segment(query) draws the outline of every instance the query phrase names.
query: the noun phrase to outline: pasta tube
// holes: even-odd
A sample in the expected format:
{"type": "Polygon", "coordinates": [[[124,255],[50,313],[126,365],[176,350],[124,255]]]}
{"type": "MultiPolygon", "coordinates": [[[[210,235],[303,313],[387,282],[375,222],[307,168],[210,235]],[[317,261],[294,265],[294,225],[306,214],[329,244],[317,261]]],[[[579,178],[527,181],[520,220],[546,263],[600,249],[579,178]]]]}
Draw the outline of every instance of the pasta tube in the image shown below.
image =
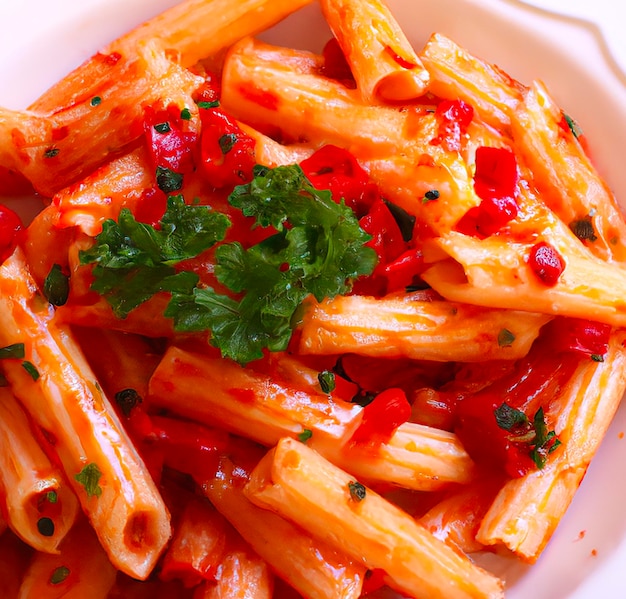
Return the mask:
{"type": "Polygon", "coordinates": [[[406,357],[419,360],[472,362],[493,359],[518,359],[526,354],[541,328],[550,318],[545,315],[520,311],[492,310],[445,300],[423,301],[419,296],[408,294],[379,299],[361,296],[341,296],[318,303],[312,301],[302,321],[299,351],[304,354],[331,354],[350,353],[381,357],[406,357]],[[507,342],[502,339],[503,331],[508,331],[507,342]]]}
{"type": "Polygon", "coordinates": [[[430,77],[395,19],[385,3],[379,0],[322,0],[321,7],[325,18],[344,53],[357,82],[357,87],[365,103],[407,101],[418,98],[427,91],[430,77]]]}
{"type": "Polygon", "coordinates": [[[263,507],[271,509],[292,520],[313,534],[373,568],[384,570],[395,588],[411,595],[452,599],[459,597],[504,597],[501,581],[479,568],[437,539],[404,512],[355,480],[350,475],[329,463],[312,449],[291,439],[285,438],[254,469],[245,491],[250,500],[263,507]]]}
{"type": "Polygon", "coordinates": [[[58,553],[58,546],[73,525],[78,513],[78,503],[73,491],[66,483],[61,473],[50,461],[35,439],[26,415],[11,391],[8,387],[0,387],[0,482],[5,491],[8,522],[12,530],[23,540],[36,550],[51,553],[58,553]]]}
{"type": "Polygon", "coordinates": [[[623,350],[624,332],[614,333],[603,362],[586,361],[580,365],[557,399],[554,411],[555,431],[562,442],[562,447],[551,457],[545,468],[506,483],[487,512],[478,531],[477,540],[487,545],[503,544],[527,562],[535,562],[546,545],[568,507],[613,418],[626,388],[626,357],[623,350]]]}
{"type": "Polygon", "coordinates": [[[41,428],[51,450],[57,455],[67,478],[71,484],[113,564],[121,570],[137,578],[146,578],[151,571],[170,536],[169,514],[145,466],[123,429],[112,407],[104,395],[69,330],[56,322],[54,311],[39,295],[20,251],[16,251],[0,268],[0,343],[4,346],[23,345],[24,359],[5,360],[4,368],[15,394],[22,402],[36,425],[41,428]]]}
{"type": "Polygon", "coordinates": [[[260,508],[249,501],[244,494],[243,487],[251,470],[244,464],[224,458],[216,477],[202,483],[203,491],[220,512],[226,517],[253,549],[269,563],[276,572],[302,595],[311,599],[326,599],[331,596],[340,599],[357,599],[360,595],[366,567],[331,546],[314,538],[305,531],[271,511],[260,508]]]}

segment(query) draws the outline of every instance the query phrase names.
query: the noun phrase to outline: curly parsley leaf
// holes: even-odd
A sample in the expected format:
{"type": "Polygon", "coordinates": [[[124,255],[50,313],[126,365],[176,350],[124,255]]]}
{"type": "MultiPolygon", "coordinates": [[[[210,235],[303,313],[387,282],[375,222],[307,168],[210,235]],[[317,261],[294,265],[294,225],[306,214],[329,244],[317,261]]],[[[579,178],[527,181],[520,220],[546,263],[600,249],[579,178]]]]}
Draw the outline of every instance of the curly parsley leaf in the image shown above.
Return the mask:
{"type": "Polygon", "coordinates": [[[102,488],[98,485],[102,474],[97,464],[93,463],[89,463],[83,467],[83,469],[77,474],[74,477],[77,482],[83,486],[89,499],[93,496],[100,497],[102,493],[102,488]]]}
{"type": "Polygon", "coordinates": [[[110,219],[104,222],[102,232],[97,236],[95,245],[79,254],[81,264],[95,264],[93,271],[94,281],[91,288],[105,297],[119,318],[124,318],[135,308],[160,291],[190,293],[198,282],[198,275],[188,271],[176,271],[175,264],[194,257],[223,239],[230,222],[226,216],[206,206],[186,204],[182,196],[170,196],[159,229],[137,221],[127,208],[121,211],[117,222],[110,219]]]}
{"type": "Polygon", "coordinates": [[[273,168],[256,167],[252,182],[235,188],[229,198],[230,203],[255,220],[257,226],[274,227],[277,232],[258,244],[246,249],[239,242],[225,243],[217,248],[215,272],[218,281],[240,297],[236,300],[217,293],[212,289],[194,289],[191,294],[175,293],[165,315],[173,318],[176,330],[189,332],[210,329],[212,343],[222,350],[222,354],[244,364],[262,356],[263,349],[278,351],[286,349],[292,334],[293,322],[304,299],[311,294],[319,301],[349,292],[356,277],[370,274],[376,265],[376,255],[373,249],[365,245],[370,238],[361,228],[351,209],[332,200],[330,192],[317,190],[310,183],[298,165],[273,168]]]}

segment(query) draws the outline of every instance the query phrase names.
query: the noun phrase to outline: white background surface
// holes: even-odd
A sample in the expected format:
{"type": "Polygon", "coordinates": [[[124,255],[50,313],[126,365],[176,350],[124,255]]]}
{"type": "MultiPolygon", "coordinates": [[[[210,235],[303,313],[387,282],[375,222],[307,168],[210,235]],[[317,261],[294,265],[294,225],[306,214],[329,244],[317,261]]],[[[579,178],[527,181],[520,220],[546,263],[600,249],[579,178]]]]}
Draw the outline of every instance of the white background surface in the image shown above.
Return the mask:
{"type": "MultiPolygon", "coordinates": [[[[432,7],[415,15],[416,0],[391,0],[400,7],[401,23],[419,28],[412,19],[444,24],[449,34],[462,44],[466,41],[502,66],[515,65],[514,76],[526,82],[538,75],[556,89],[559,99],[582,123],[589,134],[603,172],[622,197],[626,199],[626,159],[622,158],[626,139],[626,77],[618,75],[617,64],[626,72],[626,7],[623,0],[530,0],[526,2],[542,10],[520,11],[521,2],[514,0],[467,0],[467,5],[488,6],[491,17],[466,18],[472,9],[450,13],[441,7],[456,5],[454,0],[436,0],[421,3],[432,7]],[[592,21],[604,32],[604,42],[599,43],[592,27],[579,27],[575,20],[541,16],[544,9],[592,21]],[[497,24],[515,23],[512,30],[497,24]]],[[[619,433],[626,430],[626,415],[623,408],[569,512],[540,562],[528,570],[517,567],[511,575],[511,582],[521,575],[520,583],[511,584],[510,599],[626,599],[626,440],[620,441],[619,433]]],[[[0,105],[17,109],[25,107],[49,86],[116,35],[178,0],[0,0],[0,22],[3,26],[0,42],[0,105]]],[[[307,30],[298,29],[290,34],[306,37],[307,30]]]]}

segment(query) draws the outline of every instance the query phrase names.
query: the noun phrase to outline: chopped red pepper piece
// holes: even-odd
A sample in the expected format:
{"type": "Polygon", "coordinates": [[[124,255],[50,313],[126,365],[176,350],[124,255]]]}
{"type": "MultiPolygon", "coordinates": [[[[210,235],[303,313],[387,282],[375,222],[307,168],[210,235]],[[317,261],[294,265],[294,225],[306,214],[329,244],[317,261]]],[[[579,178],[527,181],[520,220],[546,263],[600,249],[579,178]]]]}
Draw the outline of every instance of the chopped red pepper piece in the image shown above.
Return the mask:
{"type": "Polygon", "coordinates": [[[603,355],[607,352],[611,333],[611,325],[586,319],[557,316],[546,326],[546,335],[550,338],[550,342],[556,351],[566,351],[591,355],[603,355]]]}
{"type": "Polygon", "coordinates": [[[528,263],[532,271],[541,282],[547,286],[555,286],[566,266],[565,261],[554,247],[546,242],[540,242],[531,247],[528,263]]]}
{"type": "Polygon", "coordinates": [[[217,108],[201,108],[200,113],[202,126],[201,137],[201,165],[205,176],[210,184],[216,188],[231,187],[248,182],[253,178],[252,171],[255,164],[255,140],[241,129],[235,120],[217,108]]]}
{"type": "Polygon", "coordinates": [[[393,261],[384,266],[384,275],[387,280],[387,293],[404,289],[414,283],[415,278],[421,274],[424,270],[424,258],[421,249],[412,248],[406,251],[393,261]]]}
{"type": "Polygon", "coordinates": [[[0,204],[0,263],[7,259],[13,252],[17,246],[21,244],[26,233],[21,219],[18,214],[6,206],[0,204]]]}
{"type": "Polygon", "coordinates": [[[359,444],[378,444],[388,441],[399,426],[408,421],[411,415],[411,407],[403,390],[398,388],[390,388],[378,394],[363,410],[362,421],[351,437],[350,443],[359,444]]]}
{"type": "Polygon", "coordinates": [[[474,111],[472,106],[461,100],[442,100],[438,105],[435,113],[438,119],[439,123],[437,136],[431,140],[431,145],[442,145],[447,151],[459,151],[462,147],[462,139],[465,134],[472,120],[474,111]]]}
{"type": "Polygon", "coordinates": [[[329,143],[319,149],[307,159],[301,161],[300,165],[308,179],[316,189],[329,189],[335,202],[343,200],[359,217],[366,213],[378,196],[377,187],[369,181],[369,175],[349,151],[329,143]]]}

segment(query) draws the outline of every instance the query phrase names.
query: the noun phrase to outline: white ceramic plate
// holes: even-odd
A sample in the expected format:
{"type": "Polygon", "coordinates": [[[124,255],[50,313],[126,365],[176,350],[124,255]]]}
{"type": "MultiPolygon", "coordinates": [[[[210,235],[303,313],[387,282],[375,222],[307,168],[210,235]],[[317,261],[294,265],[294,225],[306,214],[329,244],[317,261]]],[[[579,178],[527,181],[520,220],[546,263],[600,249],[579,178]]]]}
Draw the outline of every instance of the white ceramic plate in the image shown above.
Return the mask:
{"type": "MultiPolygon", "coordinates": [[[[544,80],[567,113],[576,118],[590,139],[592,152],[603,175],[626,206],[626,170],[623,157],[623,145],[626,140],[626,90],[624,78],[596,26],[575,18],[560,16],[511,0],[389,0],[392,10],[418,48],[434,30],[444,33],[482,57],[496,63],[524,83],[536,78],[544,80]]],[[[626,428],[626,409],[621,409],[566,516],[539,562],[530,568],[508,561],[496,560],[489,564],[507,579],[507,599],[622,599],[626,594],[626,441],[621,434],[626,428]]],[[[176,2],[172,0],[84,0],[79,4],[72,0],[23,0],[19,3],[0,0],[0,22],[4,23],[0,44],[0,105],[21,109],[78,63],[119,34],[176,2]]],[[[329,35],[314,6],[278,26],[271,36],[276,41],[319,49],[329,35]]],[[[614,6],[613,0],[604,0],[604,7],[614,6]]],[[[543,0],[533,0],[532,4],[541,5],[543,0]]]]}

